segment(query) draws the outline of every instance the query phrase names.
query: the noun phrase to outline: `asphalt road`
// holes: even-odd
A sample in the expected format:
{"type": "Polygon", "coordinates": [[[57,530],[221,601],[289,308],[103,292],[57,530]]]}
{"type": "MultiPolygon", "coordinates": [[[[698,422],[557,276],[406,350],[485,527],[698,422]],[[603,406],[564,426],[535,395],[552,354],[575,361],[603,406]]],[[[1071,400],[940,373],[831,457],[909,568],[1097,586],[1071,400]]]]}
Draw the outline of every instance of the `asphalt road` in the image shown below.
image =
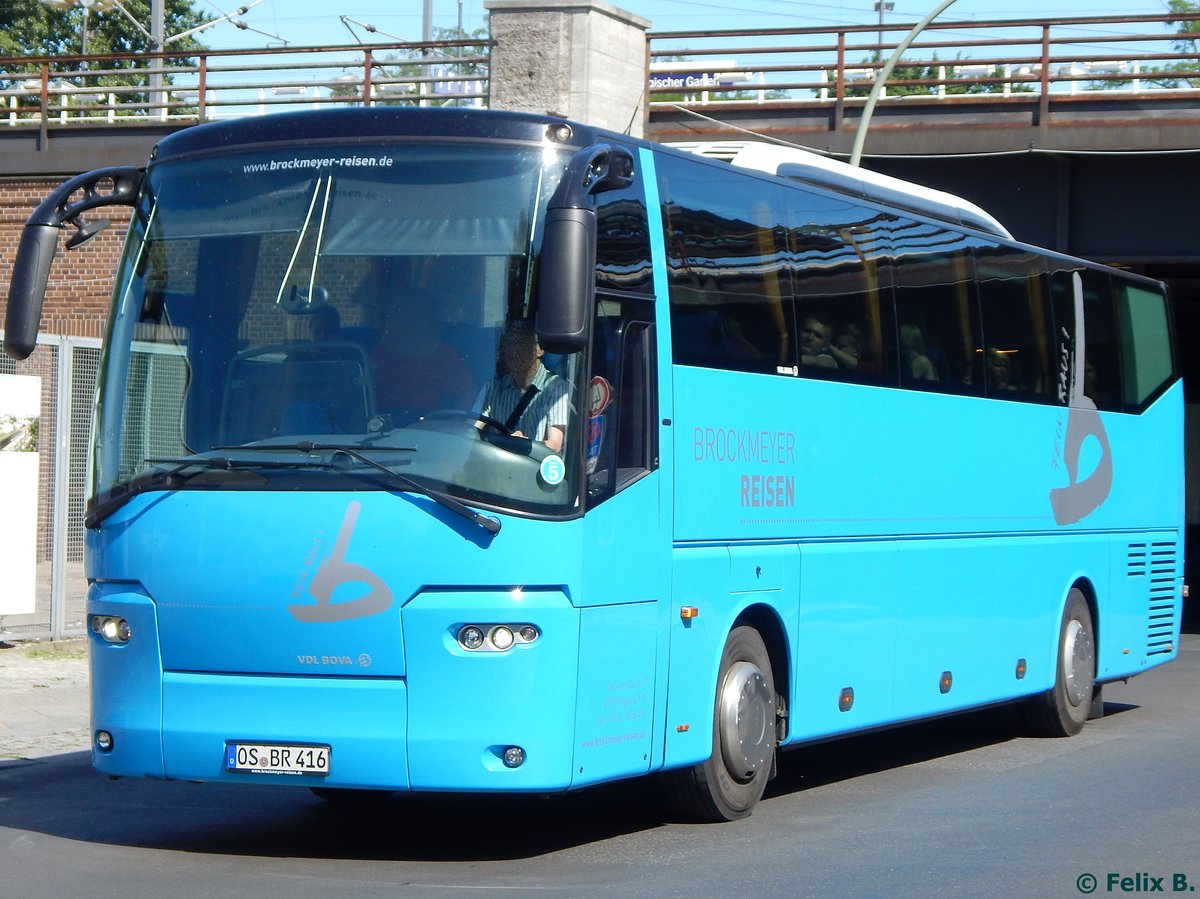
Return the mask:
{"type": "Polygon", "coordinates": [[[85,753],[76,752],[0,766],[0,897],[421,896],[638,896],[723,897],[736,895],[929,897],[940,896],[1065,897],[1187,893],[1200,884],[1200,636],[1186,635],[1177,662],[1106,690],[1106,716],[1069,740],[1023,738],[1009,713],[999,709],[786,752],[766,798],[751,819],[727,825],[688,825],[664,817],[654,782],[638,781],[552,798],[402,797],[356,806],[328,805],[302,790],[106,780],[91,770],[85,753]]]}

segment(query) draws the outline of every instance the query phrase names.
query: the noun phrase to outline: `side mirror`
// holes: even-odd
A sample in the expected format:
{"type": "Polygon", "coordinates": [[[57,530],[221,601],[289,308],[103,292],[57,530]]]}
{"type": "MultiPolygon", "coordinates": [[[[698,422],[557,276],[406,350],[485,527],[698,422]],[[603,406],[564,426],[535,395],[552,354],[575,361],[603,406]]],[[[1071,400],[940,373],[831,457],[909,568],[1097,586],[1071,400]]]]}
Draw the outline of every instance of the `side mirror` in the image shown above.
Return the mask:
{"type": "Polygon", "coordinates": [[[597,193],[629,186],[634,178],[633,156],[626,148],[601,144],[577,151],[548,205],[539,260],[536,325],[540,345],[551,353],[572,353],[584,349],[595,281],[596,249],[596,218],[593,198],[597,193]]]}
{"type": "Polygon", "coordinates": [[[596,253],[596,217],[593,209],[552,209],[547,212],[540,261],[536,323],[539,343],[547,352],[565,354],[577,352],[585,347],[591,291],[594,286],[596,253]]]}
{"type": "Polygon", "coordinates": [[[103,224],[84,225],[79,217],[87,210],[110,205],[134,206],[141,184],[143,173],[132,166],[95,170],[67,181],[40,203],[25,224],[14,263],[6,311],[4,348],[15,359],[26,359],[34,350],[50,270],[56,254],[58,237],[64,223],[76,224],[80,231],[66,244],[72,249],[99,231],[103,224]],[[83,197],[71,203],[71,196],[81,191],[83,197]],[[102,190],[111,182],[111,190],[102,190]]]}

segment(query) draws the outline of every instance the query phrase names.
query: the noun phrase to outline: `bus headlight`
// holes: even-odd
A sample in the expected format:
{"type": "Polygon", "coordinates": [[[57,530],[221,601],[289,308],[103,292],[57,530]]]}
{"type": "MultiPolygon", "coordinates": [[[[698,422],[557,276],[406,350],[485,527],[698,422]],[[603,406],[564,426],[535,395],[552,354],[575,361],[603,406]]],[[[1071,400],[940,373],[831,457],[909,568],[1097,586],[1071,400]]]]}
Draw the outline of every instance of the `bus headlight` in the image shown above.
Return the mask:
{"type": "Polygon", "coordinates": [[[456,640],[460,647],[471,652],[505,652],[516,646],[532,644],[540,638],[541,632],[539,628],[529,623],[515,624],[466,624],[459,627],[456,634],[456,640]]]}
{"type": "Polygon", "coordinates": [[[484,633],[478,626],[468,625],[461,628],[458,633],[458,641],[463,648],[473,651],[481,648],[484,641],[484,633]]]}
{"type": "Polygon", "coordinates": [[[131,629],[127,620],[118,616],[92,615],[90,621],[90,628],[92,632],[98,635],[108,643],[121,645],[128,642],[131,636],[131,629]]]}

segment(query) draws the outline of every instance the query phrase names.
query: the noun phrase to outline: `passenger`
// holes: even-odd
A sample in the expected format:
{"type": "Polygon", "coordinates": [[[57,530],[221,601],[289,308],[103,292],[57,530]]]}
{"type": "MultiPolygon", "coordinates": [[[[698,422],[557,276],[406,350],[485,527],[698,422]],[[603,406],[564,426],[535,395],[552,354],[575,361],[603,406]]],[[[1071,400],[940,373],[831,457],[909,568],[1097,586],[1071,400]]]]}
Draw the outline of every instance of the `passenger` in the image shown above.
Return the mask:
{"type": "Polygon", "coordinates": [[[925,380],[934,381],[938,380],[938,374],[934,365],[927,355],[921,330],[917,325],[910,323],[902,323],[900,329],[903,380],[925,380]]]}
{"type": "Polygon", "coordinates": [[[288,361],[304,363],[311,362],[349,360],[360,362],[360,371],[365,368],[366,359],[364,354],[341,344],[343,338],[340,315],[336,307],[329,305],[322,305],[313,309],[307,320],[310,341],[299,341],[290,345],[287,355],[288,361]]]}
{"type": "Polygon", "coordinates": [[[986,366],[989,392],[1013,391],[1018,389],[1011,379],[1012,362],[1008,355],[999,349],[994,347],[988,349],[986,355],[986,366]]]}
{"type": "Polygon", "coordinates": [[[1110,394],[1099,385],[1099,373],[1096,367],[1089,361],[1084,362],[1084,376],[1083,391],[1084,395],[1093,401],[1098,408],[1111,408],[1112,398],[1110,394]]]}
{"type": "MultiPolygon", "coordinates": [[[[544,443],[552,452],[560,452],[564,444],[570,413],[570,402],[567,382],[549,371],[542,363],[544,353],[529,322],[519,320],[508,323],[501,335],[497,350],[496,376],[487,382],[474,404],[474,413],[500,423],[512,436],[524,437],[544,443]]],[[[482,431],[491,425],[481,420],[475,423],[482,431]]]]}
{"type": "Polygon", "coordinates": [[[851,322],[835,337],[830,348],[830,352],[837,362],[840,368],[853,370],[858,368],[863,354],[864,338],[862,329],[856,324],[851,322]]]}
{"type": "Polygon", "coordinates": [[[371,353],[377,405],[384,411],[412,421],[437,410],[467,410],[474,383],[460,354],[437,337],[436,301],[417,293],[409,297],[389,314],[379,344],[371,353]]]}
{"type": "Polygon", "coordinates": [[[314,342],[325,342],[338,340],[341,334],[341,324],[340,315],[336,307],[329,305],[322,305],[313,310],[310,318],[309,327],[311,337],[314,342]]]}
{"type": "Polygon", "coordinates": [[[818,367],[833,368],[839,367],[839,361],[832,351],[832,339],[834,331],[831,317],[823,312],[815,311],[809,313],[802,323],[799,341],[802,365],[818,367]]]}

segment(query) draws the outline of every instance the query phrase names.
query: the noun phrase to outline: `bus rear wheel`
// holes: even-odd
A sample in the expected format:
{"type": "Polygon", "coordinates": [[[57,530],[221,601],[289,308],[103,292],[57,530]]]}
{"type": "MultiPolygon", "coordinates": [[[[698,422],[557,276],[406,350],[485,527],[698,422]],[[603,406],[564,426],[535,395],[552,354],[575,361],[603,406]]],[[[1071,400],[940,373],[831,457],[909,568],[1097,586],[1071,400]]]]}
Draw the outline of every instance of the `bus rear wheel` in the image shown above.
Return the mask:
{"type": "Polygon", "coordinates": [[[704,763],[667,774],[668,793],[676,810],[692,820],[729,821],[749,816],[761,797],[772,771],[776,746],[776,699],[770,659],[761,637],[753,627],[737,627],[729,634],[722,655],[714,705],[712,753],[704,763]]]}
{"type": "Polygon", "coordinates": [[[1025,708],[1027,724],[1036,735],[1055,737],[1071,736],[1080,732],[1089,717],[1099,717],[1092,714],[1097,688],[1095,684],[1096,655],[1092,615],[1082,591],[1073,587],[1068,596],[1059,634],[1055,685],[1051,690],[1028,701],[1025,708]]]}

